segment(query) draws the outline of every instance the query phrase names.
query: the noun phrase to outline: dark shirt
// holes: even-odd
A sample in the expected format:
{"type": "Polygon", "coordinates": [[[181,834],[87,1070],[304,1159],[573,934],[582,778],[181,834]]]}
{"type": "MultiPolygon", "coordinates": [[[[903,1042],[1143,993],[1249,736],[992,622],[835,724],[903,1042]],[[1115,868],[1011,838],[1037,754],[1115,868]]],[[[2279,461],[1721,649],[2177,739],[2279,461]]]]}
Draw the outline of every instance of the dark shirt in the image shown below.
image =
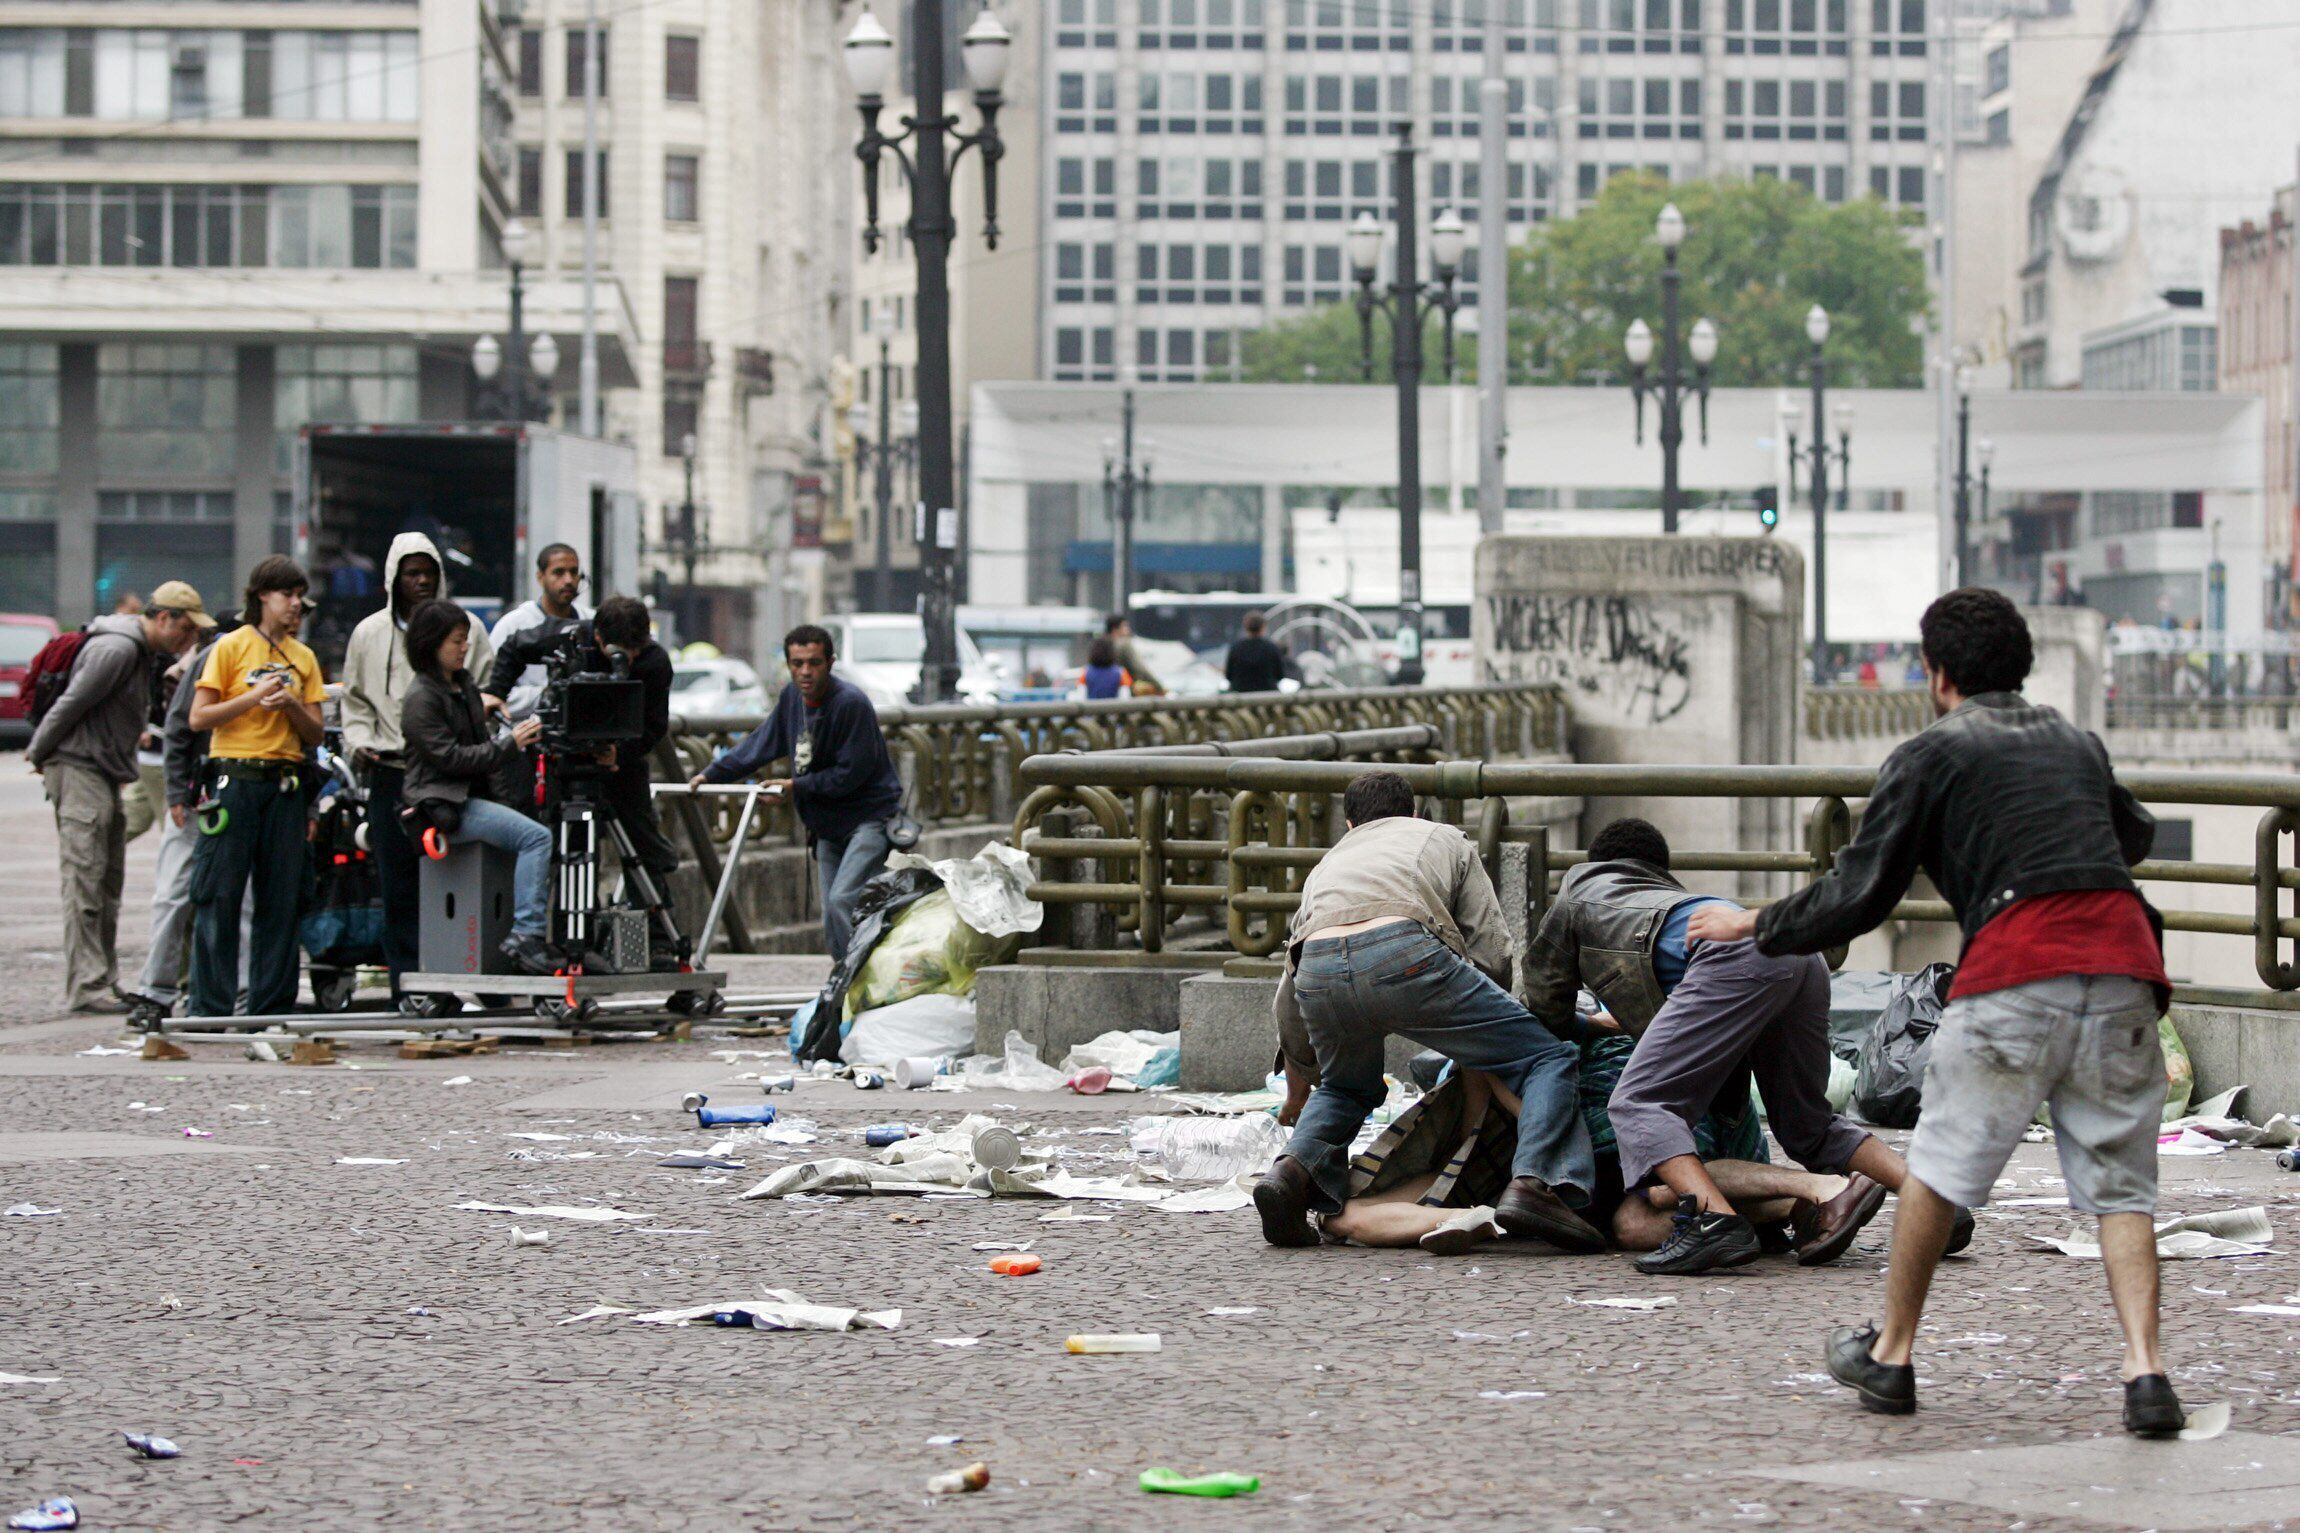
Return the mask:
{"type": "Polygon", "coordinates": [[[1236,693],[1276,691],[1286,669],[1284,652],[1266,636],[1243,636],[1231,645],[1227,654],[1225,672],[1230,690],[1236,693]]]}
{"type": "Polygon", "coordinates": [[[792,760],[792,792],[801,821],[814,839],[843,843],[863,824],[889,819],[899,810],[903,796],[900,781],[880,730],[875,707],[860,689],[834,676],[821,707],[809,708],[795,683],[785,685],[770,716],[739,743],[709,764],[702,774],[707,781],[727,784],[753,775],[772,761],[786,757],[792,760]]]}

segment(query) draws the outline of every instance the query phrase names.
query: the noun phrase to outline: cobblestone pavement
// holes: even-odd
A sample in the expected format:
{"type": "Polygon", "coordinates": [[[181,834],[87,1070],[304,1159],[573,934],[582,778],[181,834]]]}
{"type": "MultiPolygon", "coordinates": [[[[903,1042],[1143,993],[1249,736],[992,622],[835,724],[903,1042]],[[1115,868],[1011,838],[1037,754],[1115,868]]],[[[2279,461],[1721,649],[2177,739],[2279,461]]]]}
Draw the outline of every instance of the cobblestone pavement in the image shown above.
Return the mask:
{"type": "MultiPolygon", "coordinates": [[[[324,1070],[248,1063],[230,1045],[197,1045],[190,1065],[79,1055],[118,1029],[55,1016],[54,856],[46,816],[8,758],[0,771],[0,1208],[30,1199],[57,1217],[0,1219],[0,1371],[61,1382],[0,1385],[0,1510],[70,1492],[91,1528],[874,1528],[1469,1527],[1633,1529],[1673,1525],[2098,1528],[1934,1498],[1749,1478],[1741,1471],[1943,1450],[2081,1441],[2116,1431],[2115,1351],[2100,1270],[2025,1239],[2062,1228],[2067,1211],[2023,1206],[1986,1215],[1973,1255],[1943,1275],[1922,1359],[1924,1411],[1911,1421],[1869,1417],[1818,1378],[1825,1327],[1874,1311],[1889,1214],[1840,1265],[1810,1272],[1773,1259],[1725,1278],[1645,1280],[1615,1256],[1572,1258],[1514,1246],[1446,1262],[1411,1253],[1264,1249],[1249,1214],[1181,1215],[1118,1207],[1108,1223],[1041,1223],[1045,1203],[741,1203],[752,1174],[659,1170],[660,1152],[707,1142],[669,1109],[613,1106],[615,1086],[662,1097],[672,1077],[724,1078],[705,1041],[408,1062],[371,1043],[324,1070]],[[671,1308],[751,1295],[784,1286],[819,1301],[904,1311],[896,1333],[780,1334],[561,1321],[600,1303],[671,1308]],[[549,1248],[511,1249],[504,1215],[456,1209],[462,1202],[610,1204],[653,1217],[621,1226],[548,1221],[549,1248]],[[1261,1494],[1226,1504],[1144,1497],[1133,1480],[1150,1465],[1258,1472],[1261,1494]],[[1160,1331],[1161,1354],[1074,1359],[1060,1341],[1076,1330],[1160,1331]],[[928,1501],[926,1476],[979,1456],[995,1475],[987,1494],[928,1501]],[[993,1277],[975,1241],[1032,1241],[1043,1273],[993,1277]],[[119,1428],[164,1432],[185,1456],[145,1463],[121,1446],[119,1428]],[[1651,1313],[1577,1306],[1570,1299],[1662,1293],[1679,1302],[1651,1313]],[[595,1107],[514,1106],[588,1082],[595,1107]]],[[[2188,1395],[2232,1400],[2239,1430],[2288,1432],[2300,1321],[2230,1312],[2300,1288],[2283,1252],[2271,1258],[2167,1266],[2168,1347],[2188,1395]]],[[[2168,1210],[2267,1204],[2287,1247],[2300,1225],[2268,1156],[2166,1160],[2168,1210]]],[[[864,1123],[1002,1098],[872,1096],[812,1082],[786,1103],[838,1149],[864,1123]]],[[[1074,1132],[1120,1121],[1144,1101],[1022,1098],[1019,1114],[1091,1151],[1121,1143],[1074,1132]]],[[[2050,1153],[2030,1147],[2016,1163],[2017,1197],[2052,1197],[2050,1153]]],[[[125,946],[138,950],[144,923],[133,882],[125,946]]]]}

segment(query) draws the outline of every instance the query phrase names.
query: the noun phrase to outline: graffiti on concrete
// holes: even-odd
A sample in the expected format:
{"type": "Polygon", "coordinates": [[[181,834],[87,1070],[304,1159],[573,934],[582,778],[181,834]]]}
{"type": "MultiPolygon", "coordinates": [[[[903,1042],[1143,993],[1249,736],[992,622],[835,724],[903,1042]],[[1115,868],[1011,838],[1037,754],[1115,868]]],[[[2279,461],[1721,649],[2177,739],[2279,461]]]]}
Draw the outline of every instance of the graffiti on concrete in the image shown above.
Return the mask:
{"type": "Polygon", "coordinates": [[[1516,593],[1497,593],[1486,596],[1492,639],[1489,666],[1522,681],[1555,683],[1627,723],[1650,726],[1668,722],[1686,707],[1691,691],[1692,672],[1689,641],[1673,617],[1638,597],[1516,593]]]}

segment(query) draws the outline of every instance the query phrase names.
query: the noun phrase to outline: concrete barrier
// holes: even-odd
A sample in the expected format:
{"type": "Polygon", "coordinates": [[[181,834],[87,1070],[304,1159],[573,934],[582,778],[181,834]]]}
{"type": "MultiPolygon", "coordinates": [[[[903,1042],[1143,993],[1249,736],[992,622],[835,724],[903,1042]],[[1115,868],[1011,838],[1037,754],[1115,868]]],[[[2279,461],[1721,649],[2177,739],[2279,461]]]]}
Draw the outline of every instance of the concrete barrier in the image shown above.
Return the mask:
{"type": "Polygon", "coordinates": [[[2300,1027],[2300,1017],[2293,1013],[2175,1003],[2169,1014],[2174,1027],[2188,1051],[2195,1076],[2195,1098],[2200,1100],[2241,1084],[2250,1088],[2241,1106],[2243,1116],[2258,1124],[2275,1113],[2300,1114],[2300,1051],[2293,1047],[2294,1028],[2300,1027]]]}
{"type": "MultiPolygon", "coordinates": [[[[1243,978],[1220,974],[1203,974],[1185,981],[1180,988],[1180,1088],[1186,1091],[1231,1092],[1261,1089],[1272,1066],[1278,1042],[1273,1007],[1278,981],[1274,978],[1243,978]]],[[[1405,1080],[1409,1062],[1421,1046],[1394,1035],[1385,1044],[1385,1071],[1405,1080]]]]}
{"type": "MultiPolygon", "coordinates": [[[[1184,982],[1205,972],[1202,968],[1133,965],[1089,968],[1016,964],[985,968],[977,974],[975,1050],[985,1055],[1002,1056],[1008,1031],[1019,1033],[1049,1065],[1058,1065],[1071,1047],[1113,1030],[1176,1031],[1180,1026],[1180,998],[1184,982]]],[[[1188,1047],[1185,1041],[1183,1070],[1188,1071],[1188,1047]]]]}

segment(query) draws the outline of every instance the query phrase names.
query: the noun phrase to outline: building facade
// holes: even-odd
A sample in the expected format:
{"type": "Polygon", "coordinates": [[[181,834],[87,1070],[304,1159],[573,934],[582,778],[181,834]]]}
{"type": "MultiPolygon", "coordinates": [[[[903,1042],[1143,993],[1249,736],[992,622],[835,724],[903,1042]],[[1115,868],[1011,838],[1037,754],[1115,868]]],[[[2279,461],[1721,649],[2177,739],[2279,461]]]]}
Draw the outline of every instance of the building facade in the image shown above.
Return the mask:
{"type": "Polygon", "coordinates": [[[2249,220],[2220,232],[2218,387],[2224,390],[2259,395],[2265,407],[2263,548],[2269,625],[2278,629],[2300,626],[2294,599],[2295,520],[2300,517],[2300,490],[2296,490],[2296,454],[2300,454],[2300,435],[2295,432],[2295,288],[2294,188],[2279,190],[2264,226],[2249,220]]]}

